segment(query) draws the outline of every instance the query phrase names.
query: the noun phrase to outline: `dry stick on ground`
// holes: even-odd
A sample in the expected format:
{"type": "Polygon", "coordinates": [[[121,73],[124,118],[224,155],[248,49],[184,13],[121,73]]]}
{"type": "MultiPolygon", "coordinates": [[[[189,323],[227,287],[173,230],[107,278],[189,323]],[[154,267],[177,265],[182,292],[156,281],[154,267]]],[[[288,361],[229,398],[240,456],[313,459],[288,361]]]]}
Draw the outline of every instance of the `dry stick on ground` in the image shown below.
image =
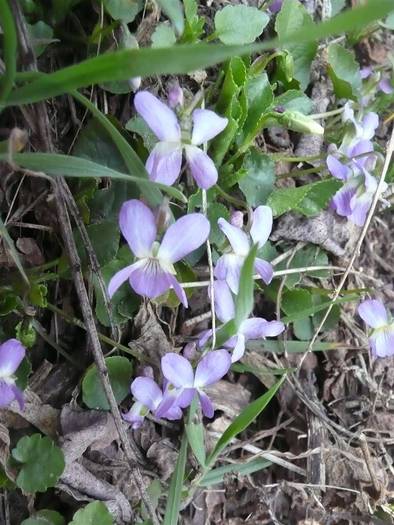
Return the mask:
{"type": "MultiPolygon", "coordinates": [[[[144,489],[144,485],[141,473],[136,463],[141,454],[135,445],[131,445],[110,383],[108,373],[92,311],[81,270],[80,259],[77,251],[70,220],[65,203],[69,200],[68,193],[64,188],[65,183],[64,179],[57,179],[52,183],[55,191],[59,222],[63,239],[70,261],[76,291],[81,305],[81,309],[92,346],[94,359],[99,372],[101,382],[106,395],[126,458],[131,470],[130,474],[139,490],[141,498],[154,525],[160,525],[150,498],[144,489]]],[[[27,30],[20,6],[16,0],[12,0],[11,4],[16,22],[21,48],[25,51],[24,55],[29,59],[28,63],[30,70],[37,69],[36,61],[30,44],[27,30]]],[[[53,147],[50,134],[50,124],[45,103],[39,103],[39,110],[36,115],[41,121],[41,125],[37,128],[41,131],[43,141],[47,151],[53,151],[53,147]]]]}
{"type": "Polygon", "coordinates": [[[390,163],[394,148],[394,126],[393,126],[390,139],[387,146],[386,155],[381,175],[373,199],[368,215],[355,247],[354,251],[338,286],[335,291],[331,302],[327,310],[314,334],[306,352],[298,365],[298,370],[300,369],[306,356],[313,348],[319,333],[324,325],[333,307],[335,302],[338,298],[356,259],[360,252],[361,246],[365,238],[379,199],[381,193],[384,185],[385,179],[390,163]]]}

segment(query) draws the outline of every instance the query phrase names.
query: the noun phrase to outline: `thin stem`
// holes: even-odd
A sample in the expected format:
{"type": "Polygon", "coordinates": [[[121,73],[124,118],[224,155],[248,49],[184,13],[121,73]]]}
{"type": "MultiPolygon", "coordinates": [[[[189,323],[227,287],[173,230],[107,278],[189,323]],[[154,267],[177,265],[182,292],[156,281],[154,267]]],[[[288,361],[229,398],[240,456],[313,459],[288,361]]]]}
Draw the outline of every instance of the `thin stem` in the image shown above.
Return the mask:
{"type": "Polygon", "coordinates": [[[315,119],[320,119],[341,114],[344,110],[343,106],[342,108],[338,108],[334,110],[327,111],[327,112],[312,114],[308,115],[310,118],[315,119]]]}

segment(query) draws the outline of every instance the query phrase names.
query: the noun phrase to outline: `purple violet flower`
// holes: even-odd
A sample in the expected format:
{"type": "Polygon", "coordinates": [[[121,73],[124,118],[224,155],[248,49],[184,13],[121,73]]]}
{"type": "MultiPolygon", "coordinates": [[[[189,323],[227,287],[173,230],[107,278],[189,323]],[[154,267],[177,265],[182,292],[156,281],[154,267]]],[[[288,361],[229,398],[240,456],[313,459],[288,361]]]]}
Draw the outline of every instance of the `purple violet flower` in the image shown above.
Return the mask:
{"type": "Polygon", "coordinates": [[[191,404],[196,393],[198,394],[203,414],[207,417],[213,417],[214,409],[212,402],[204,391],[204,388],[215,383],[225,376],[231,365],[231,358],[229,353],[223,349],[209,352],[200,360],[194,373],[191,363],[184,357],[175,353],[168,353],[163,356],[161,360],[161,366],[163,374],[170,384],[169,389],[173,388],[177,395],[174,406],[185,408],[191,404]]]}
{"type": "MultiPolygon", "coordinates": [[[[232,362],[236,362],[243,357],[245,349],[245,343],[249,340],[263,339],[266,337],[273,337],[278,335],[284,331],[285,327],[283,323],[279,321],[267,321],[266,319],[258,317],[252,317],[243,321],[236,335],[235,335],[224,344],[225,348],[232,349],[232,362]]],[[[235,306],[232,294],[230,289],[225,281],[215,281],[214,285],[215,311],[217,317],[223,324],[235,318],[235,306]]]]}
{"type": "Polygon", "coordinates": [[[24,346],[16,339],[9,339],[0,345],[0,407],[2,408],[8,406],[15,400],[17,401],[22,410],[24,407],[24,402],[23,393],[16,385],[14,374],[25,356],[26,350],[24,346]]]}
{"type": "Polygon", "coordinates": [[[172,406],[175,400],[175,395],[170,393],[167,389],[163,392],[154,380],[149,377],[138,377],[131,383],[131,392],[136,401],[128,412],[123,415],[123,419],[131,424],[133,429],[139,428],[142,424],[146,415],[151,411],[156,418],[164,418],[172,420],[176,420],[182,418],[182,412],[180,408],[176,406],[172,406]]]}
{"type": "Polygon", "coordinates": [[[216,183],[218,176],[217,170],[212,160],[199,146],[213,138],[224,130],[229,120],[218,116],[215,112],[204,109],[195,109],[192,114],[193,128],[190,139],[185,139],[175,112],[148,91],[141,91],[135,95],[134,103],[136,110],[145,121],[160,141],[155,146],[147,159],[146,166],[150,179],[171,186],[179,176],[182,162],[182,151],[185,150],[186,160],[193,177],[200,188],[207,189],[211,187],[216,183]]]}
{"type": "MultiPolygon", "coordinates": [[[[223,254],[218,260],[214,272],[215,277],[219,280],[225,280],[233,293],[238,294],[240,273],[243,263],[251,248],[251,244],[247,234],[240,228],[232,225],[223,218],[219,218],[218,223],[219,227],[223,232],[227,238],[231,246],[231,252],[223,254]]],[[[263,247],[271,233],[273,220],[271,207],[265,206],[260,206],[253,211],[253,219],[250,234],[253,243],[258,244],[259,248],[263,247]]],[[[271,264],[260,258],[256,258],[255,263],[255,270],[267,285],[271,282],[273,275],[273,270],[271,264]]]]}
{"type": "MultiPolygon", "coordinates": [[[[380,75],[380,79],[378,83],[378,89],[381,91],[385,94],[389,94],[393,93],[394,89],[388,77],[383,75],[383,76],[378,74],[378,79],[380,75]]],[[[373,71],[373,69],[370,65],[361,69],[360,72],[361,77],[363,80],[368,78],[372,75],[373,71]]]]}
{"type": "Polygon", "coordinates": [[[268,7],[269,10],[272,14],[276,14],[281,10],[282,6],[283,0],[273,0],[268,7]]]}
{"type": "Polygon", "coordinates": [[[371,347],[372,354],[376,357],[388,357],[394,355],[394,320],[390,319],[384,306],[379,300],[365,300],[358,306],[358,313],[367,325],[373,329],[370,335],[369,340],[371,347]]]}
{"type": "Polygon", "coordinates": [[[125,281],[129,280],[130,285],[136,293],[151,298],[159,297],[170,288],[173,288],[176,294],[185,307],[188,305],[186,295],[176,278],[175,263],[202,245],[208,237],[210,229],[209,221],[202,214],[192,213],[184,216],[168,227],[160,244],[156,241],[157,233],[157,228],[154,215],[150,209],[141,201],[133,199],[125,202],[121,208],[119,216],[120,229],[131,250],[138,260],[132,264],[117,272],[110,281],[108,291],[110,298],[125,281]]]}

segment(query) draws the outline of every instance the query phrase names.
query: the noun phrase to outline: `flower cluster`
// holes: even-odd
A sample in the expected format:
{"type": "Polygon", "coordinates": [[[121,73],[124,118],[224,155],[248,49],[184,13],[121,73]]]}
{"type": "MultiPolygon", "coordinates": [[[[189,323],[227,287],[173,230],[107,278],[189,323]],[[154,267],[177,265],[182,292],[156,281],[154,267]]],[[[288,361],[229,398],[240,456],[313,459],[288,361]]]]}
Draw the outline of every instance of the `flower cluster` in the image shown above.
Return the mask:
{"type": "Polygon", "coordinates": [[[14,375],[25,356],[26,351],[23,345],[16,339],[9,339],[0,345],[0,408],[10,405],[15,399],[19,404],[20,408],[23,409],[24,405],[23,393],[16,385],[16,383],[14,375]]]}
{"type": "MultiPolygon", "coordinates": [[[[217,170],[212,160],[202,149],[198,147],[212,139],[224,130],[228,123],[228,119],[220,117],[214,111],[203,109],[195,109],[192,114],[193,127],[190,134],[189,123],[181,125],[174,111],[149,92],[141,91],[135,95],[134,103],[136,110],[159,140],[150,154],[146,162],[146,168],[151,180],[165,184],[172,185],[180,175],[182,160],[182,152],[185,152],[186,160],[192,176],[200,188],[207,189],[211,187],[216,183],[218,176],[217,170]]],[[[170,91],[169,103],[173,107],[181,106],[183,102],[183,96],[179,89],[170,91]]]]}
{"type": "Polygon", "coordinates": [[[365,300],[358,306],[358,312],[360,316],[368,326],[372,328],[372,331],[369,338],[372,354],[376,357],[386,357],[394,355],[394,321],[387,312],[383,304],[377,300],[365,300]]]}
{"type": "Polygon", "coordinates": [[[197,394],[204,415],[209,418],[213,417],[214,411],[213,404],[204,389],[220,380],[228,371],[231,365],[231,358],[227,350],[221,349],[210,352],[200,359],[194,371],[190,362],[184,357],[175,353],[166,353],[161,360],[161,369],[164,380],[163,389],[150,377],[138,377],[131,383],[131,392],[136,401],[128,412],[122,417],[129,422],[134,429],[140,427],[146,415],[150,412],[156,417],[174,420],[182,418],[182,409],[188,408],[197,394]]]}
{"type": "Polygon", "coordinates": [[[345,123],[350,123],[352,128],[350,134],[346,134],[341,145],[337,150],[335,145],[330,145],[330,153],[327,157],[327,167],[331,174],[336,178],[344,182],[344,184],[332,199],[332,208],[340,215],[346,217],[357,226],[363,226],[377,188],[377,180],[371,173],[375,167],[377,159],[372,140],[379,123],[378,115],[373,112],[368,113],[362,117],[355,117],[354,111],[349,102],[344,106],[343,119],[345,123]]]}

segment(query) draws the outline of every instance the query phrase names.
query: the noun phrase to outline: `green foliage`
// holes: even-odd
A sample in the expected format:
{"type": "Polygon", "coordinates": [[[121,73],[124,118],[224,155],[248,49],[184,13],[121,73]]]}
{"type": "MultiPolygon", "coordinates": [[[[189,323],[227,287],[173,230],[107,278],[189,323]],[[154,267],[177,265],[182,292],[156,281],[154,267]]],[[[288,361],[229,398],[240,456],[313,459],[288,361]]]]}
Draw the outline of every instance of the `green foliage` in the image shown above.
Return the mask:
{"type": "Polygon", "coordinates": [[[33,515],[27,519],[26,518],[20,525],[65,525],[65,521],[62,515],[55,511],[51,510],[44,509],[39,511],[38,511],[33,515]]]}
{"type": "Polygon", "coordinates": [[[183,34],[184,28],[184,17],[183,8],[182,4],[180,0],[157,0],[159,5],[166,15],[169,17],[176,32],[179,36],[183,34]]]}
{"type": "Polygon", "coordinates": [[[39,307],[45,308],[47,305],[47,294],[48,290],[46,284],[41,284],[33,283],[30,288],[28,294],[28,299],[32,305],[39,307]]]}
{"type": "Polygon", "coordinates": [[[25,347],[30,348],[34,346],[36,339],[37,334],[31,321],[27,321],[23,320],[18,323],[15,328],[15,336],[25,347]]]}
{"type": "Polygon", "coordinates": [[[170,47],[176,43],[176,36],[171,26],[166,23],[160,23],[156,28],[152,36],[152,47],[157,48],[170,47]]]}
{"type": "MultiPolygon", "coordinates": [[[[275,26],[279,39],[283,40],[293,33],[298,30],[307,33],[313,25],[312,19],[302,4],[297,0],[284,0],[282,7],[276,18],[275,26]]],[[[317,50],[317,43],[312,41],[308,41],[310,42],[291,44],[287,46],[294,59],[294,77],[299,83],[301,89],[305,90],[309,83],[310,71],[310,67],[317,50]]]]}
{"type": "MultiPolygon", "coordinates": [[[[118,223],[114,221],[103,221],[96,224],[87,225],[86,230],[97,258],[100,265],[105,265],[114,259],[118,251],[120,236],[118,223]]],[[[82,265],[87,265],[88,261],[88,257],[84,247],[84,243],[78,230],[74,235],[78,251],[81,258],[82,265]]]]}
{"type": "Polygon", "coordinates": [[[283,293],[281,307],[284,312],[290,317],[297,314],[301,311],[311,309],[313,304],[312,299],[311,293],[307,290],[303,289],[294,289],[290,290],[287,290],[283,293]]]}
{"type": "Polygon", "coordinates": [[[86,506],[75,513],[72,520],[68,525],[114,525],[114,521],[112,517],[104,503],[100,501],[95,501],[90,503],[86,506]]]}
{"type": "Polygon", "coordinates": [[[168,495],[163,525],[177,525],[181,500],[182,498],[182,490],[185,473],[188,443],[186,432],[182,438],[181,445],[178,456],[174,472],[172,475],[168,495]]]}
{"type": "Polygon", "coordinates": [[[244,157],[242,167],[243,173],[242,177],[238,183],[240,189],[244,195],[249,206],[254,208],[260,205],[265,204],[274,187],[275,177],[275,167],[274,163],[271,159],[256,148],[252,147],[248,151],[244,157]]]}
{"type": "Polygon", "coordinates": [[[185,15],[185,28],[182,37],[182,42],[189,42],[193,43],[196,42],[203,32],[205,22],[204,18],[198,16],[198,6],[196,0],[183,0],[185,15]]]}
{"type": "Polygon", "coordinates": [[[293,210],[307,216],[312,216],[317,214],[327,205],[329,201],[339,188],[341,184],[337,179],[327,179],[293,188],[282,188],[274,190],[269,197],[267,204],[272,208],[274,217],[276,217],[293,210]]]}
{"type": "Polygon", "coordinates": [[[252,43],[263,31],[269,20],[268,15],[254,7],[239,5],[232,6],[230,5],[215,13],[215,34],[223,43],[227,45],[252,43]]]}
{"type": "Polygon", "coordinates": [[[27,24],[27,26],[30,36],[34,51],[37,57],[41,55],[49,44],[55,41],[53,38],[53,31],[52,27],[51,27],[41,20],[32,25],[27,24]]]}
{"type": "Polygon", "coordinates": [[[0,23],[3,35],[3,58],[5,66],[5,72],[0,80],[0,113],[1,111],[3,102],[7,97],[11,90],[13,85],[16,73],[17,47],[17,36],[15,24],[8,0],[0,0],[0,10],[1,14],[0,23]]]}
{"type": "Polygon", "coordinates": [[[115,20],[119,20],[125,23],[129,23],[133,21],[143,6],[142,0],[103,0],[104,5],[106,10],[111,17],[115,20]]]}
{"type": "Polygon", "coordinates": [[[17,486],[21,488],[24,492],[34,493],[35,492],[44,492],[49,488],[55,486],[65,467],[63,452],[54,443],[50,438],[41,436],[40,434],[34,434],[31,436],[25,436],[19,440],[16,447],[12,451],[12,457],[18,464],[19,472],[16,481],[17,486]]]}
{"type": "Polygon", "coordinates": [[[239,328],[243,321],[249,317],[253,309],[254,303],[254,268],[258,245],[254,245],[251,249],[243,264],[240,275],[239,288],[235,301],[235,317],[234,319],[236,327],[239,328]]]}
{"type": "Polygon", "coordinates": [[[217,222],[219,218],[223,218],[229,221],[230,215],[229,210],[223,204],[216,202],[211,202],[208,206],[207,215],[210,222],[211,227],[209,241],[219,247],[224,241],[225,237],[223,233],[218,226],[217,222]]]}
{"type": "MultiPolygon", "coordinates": [[[[22,264],[19,254],[15,247],[13,239],[11,238],[5,225],[0,215],[0,236],[4,241],[5,245],[7,246],[8,250],[26,285],[30,287],[30,283],[22,264]]],[[[0,161],[2,156],[4,161],[7,157],[7,155],[0,155],[0,161]]]]}
{"type": "MultiPolygon", "coordinates": [[[[128,395],[133,368],[132,364],[126,357],[116,356],[105,358],[106,367],[107,366],[110,383],[117,402],[120,403],[128,395]]],[[[86,372],[82,382],[82,398],[84,403],[90,408],[98,410],[109,410],[110,408],[101,382],[99,373],[96,365],[91,365],[86,372]]]]}
{"type": "Polygon", "coordinates": [[[192,422],[185,425],[185,430],[189,444],[194,454],[201,466],[205,466],[206,458],[205,444],[204,435],[204,428],[202,422],[194,423],[196,422],[192,422]]]}
{"type": "Polygon", "coordinates": [[[361,86],[361,79],[359,67],[353,53],[342,46],[338,44],[330,44],[328,47],[328,71],[333,84],[335,93],[338,98],[344,98],[356,100],[360,94],[361,86]]]}
{"type": "Polygon", "coordinates": [[[280,95],[275,97],[273,105],[275,107],[279,106],[284,108],[285,110],[296,111],[301,112],[299,113],[307,114],[311,112],[313,104],[311,99],[301,91],[293,89],[289,89],[280,95]]]}
{"type": "Polygon", "coordinates": [[[252,474],[268,467],[272,464],[271,462],[262,458],[256,458],[256,459],[244,462],[233,464],[225,465],[212,470],[207,473],[200,482],[199,485],[203,487],[209,487],[223,482],[225,476],[232,474],[236,476],[244,476],[252,474]]]}

